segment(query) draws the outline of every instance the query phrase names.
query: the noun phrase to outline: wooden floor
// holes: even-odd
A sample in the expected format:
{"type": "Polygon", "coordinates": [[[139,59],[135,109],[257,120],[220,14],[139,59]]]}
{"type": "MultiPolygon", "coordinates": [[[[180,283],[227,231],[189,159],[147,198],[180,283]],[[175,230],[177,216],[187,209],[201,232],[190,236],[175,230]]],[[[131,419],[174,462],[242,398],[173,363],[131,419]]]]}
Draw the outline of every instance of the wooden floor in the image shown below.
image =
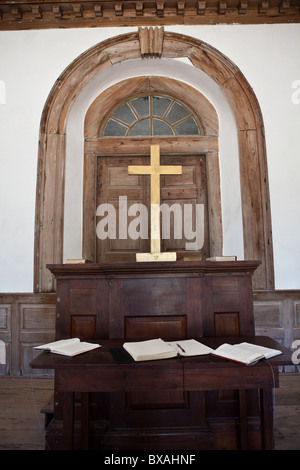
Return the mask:
{"type": "MultiPolygon", "coordinates": [[[[53,379],[38,377],[8,377],[0,377],[0,450],[44,450],[44,418],[40,411],[47,401],[53,390],[53,379]]],[[[300,450],[300,374],[288,374],[280,375],[280,388],[275,391],[275,410],[274,414],[275,428],[275,450],[300,450]]]]}

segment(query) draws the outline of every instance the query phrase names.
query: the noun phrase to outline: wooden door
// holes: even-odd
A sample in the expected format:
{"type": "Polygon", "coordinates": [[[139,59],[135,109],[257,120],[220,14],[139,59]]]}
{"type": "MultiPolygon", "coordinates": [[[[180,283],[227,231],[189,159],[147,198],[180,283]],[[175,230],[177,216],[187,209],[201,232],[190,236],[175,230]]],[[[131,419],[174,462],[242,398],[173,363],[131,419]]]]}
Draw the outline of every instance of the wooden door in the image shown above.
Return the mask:
{"type": "MultiPolygon", "coordinates": [[[[96,257],[96,262],[135,261],[135,252],[150,252],[150,177],[143,175],[128,175],[128,165],[147,165],[151,162],[149,157],[134,156],[130,157],[113,157],[97,157],[97,192],[96,196],[97,214],[96,226],[97,230],[96,257]],[[110,220],[106,208],[110,211],[110,220]],[[115,230],[111,227],[115,222],[115,230]],[[143,209],[143,214],[137,209],[143,209]]],[[[204,155],[197,156],[161,156],[161,165],[182,165],[182,175],[161,175],[161,208],[163,206],[161,228],[161,251],[177,251],[177,259],[192,255],[205,258],[209,255],[209,235],[207,201],[206,166],[206,159],[204,155]],[[196,221],[199,228],[196,232],[196,221]]]]}

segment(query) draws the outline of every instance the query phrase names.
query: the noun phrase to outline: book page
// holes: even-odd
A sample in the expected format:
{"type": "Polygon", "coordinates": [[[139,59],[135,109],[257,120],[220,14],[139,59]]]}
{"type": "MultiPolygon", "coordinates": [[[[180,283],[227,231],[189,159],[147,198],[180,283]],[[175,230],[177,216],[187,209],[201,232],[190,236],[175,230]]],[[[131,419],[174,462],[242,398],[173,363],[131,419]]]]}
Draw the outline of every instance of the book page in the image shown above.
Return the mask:
{"type": "Polygon", "coordinates": [[[263,354],[266,359],[282,354],[282,351],[270,348],[265,347],[250,343],[244,342],[234,346],[244,347],[243,348],[243,349],[253,353],[263,354]]]}
{"type": "Polygon", "coordinates": [[[187,340],[182,340],[169,342],[168,344],[172,345],[177,351],[181,356],[190,356],[203,355],[210,354],[214,350],[209,347],[193,339],[189,339],[187,340]]]}
{"type": "Polygon", "coordinates": [[[98,344],[83,342],[72,342],[67,344],[58,346],[59,347],[52,347],[51,351],[52,353],[64,355],[69,356],[73,356],[92,350],[100,347],[100,345],[98,344]]]}
{"type": "Polygon", "coordinates": [[[65,339],[56,341],[49,343],[47,343],[43,345],[37,346],[32,349],[36,350],[50,350],[53,348],[62,347],[71,344],[80,342],[80,339],[78,338],[72,338],[68,339],[65,339]]]}

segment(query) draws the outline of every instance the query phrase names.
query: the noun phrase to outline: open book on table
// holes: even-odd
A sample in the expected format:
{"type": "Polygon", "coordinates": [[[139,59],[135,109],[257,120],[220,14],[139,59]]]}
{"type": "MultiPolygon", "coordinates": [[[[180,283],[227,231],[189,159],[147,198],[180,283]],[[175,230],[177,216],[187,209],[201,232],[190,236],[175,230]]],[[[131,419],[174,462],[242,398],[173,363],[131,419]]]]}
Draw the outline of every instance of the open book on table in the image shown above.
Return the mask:
{"type": "Polygon", "coordinates": [[[237,344],[231,345],[232,344],[225,343],[218,347],[212,354],[227,359],[242,363],[246,365],[250,365],[255,363],[262,359],[268,359],[276,356],[282,354],[282,351],[261,346],[245,342],[237,344]]]}
{"type": "Polygon", "coordinates": [[[95,349],[100,347],[100,345],[92,343],[85,342],[81,342],[79,338],[73,338],[69,339],[60,340],[32,348],[36,350],[51,351],[50,352],[67,356],[73,356],[95,349]]]}
{"type": "Polygon", "coordinates": [[[163,359],[179,356],[187,357],[211,354],[248,365],[252,364],[261,359],[273,357],[282,353],[281,351],[260,346],[248,343],[243,343],[232,345],[225,343],[215,350],[193,339],[168,342],[159,338],[137,342],[128,342],[123,344],[124,349],[132,356],[135,361],[143,361],[163,359]]]}
{"type": "Polygon", "coordinates": [[[132,356],[135,361],[141,361],[163,359],[179,356],[191,356],[208,354],[214,350],[193,339],[167,342],[160,338],[148,340],[137,342],[128,342],[123,345],[124,349],[132,356]]]}

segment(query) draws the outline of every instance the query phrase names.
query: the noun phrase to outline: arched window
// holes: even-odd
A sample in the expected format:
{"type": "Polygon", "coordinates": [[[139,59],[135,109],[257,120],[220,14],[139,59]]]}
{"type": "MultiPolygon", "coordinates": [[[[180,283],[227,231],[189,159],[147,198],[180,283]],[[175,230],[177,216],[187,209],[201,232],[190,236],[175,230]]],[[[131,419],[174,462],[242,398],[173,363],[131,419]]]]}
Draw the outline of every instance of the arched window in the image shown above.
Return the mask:
{"type": "Polygon", "coordinates": [[[199,135],[203,134],[195,116],[186,106],[175,100],[165,96],[149,95],[145,95],[132,98],[119,106],[113,111],[106,124],[103,133],[104,137],[113,136],[118,137],[132,136],[178,136],[199,135]]]}

